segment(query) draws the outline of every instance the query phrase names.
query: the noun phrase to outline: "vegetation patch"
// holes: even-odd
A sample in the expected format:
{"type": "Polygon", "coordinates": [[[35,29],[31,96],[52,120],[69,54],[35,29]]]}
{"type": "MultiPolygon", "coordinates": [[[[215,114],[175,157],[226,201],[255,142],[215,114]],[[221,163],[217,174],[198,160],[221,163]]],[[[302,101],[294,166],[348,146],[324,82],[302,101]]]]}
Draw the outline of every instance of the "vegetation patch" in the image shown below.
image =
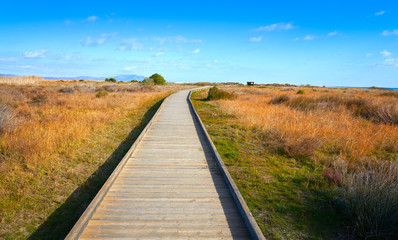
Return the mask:
{"type": "Polygon", "coordinates": [[[207,100],[214,100],[229,99],[233,99],[237,97],[232,93],[227,92],[216,87],[212,87],[208,92],[207,100]]]}
{"type": "MultiPolygon", "coordinates": [[[[95,97],[96,88],[101,86],[96,82],[80,81],[50,82],[45,84],[28,86],[0,86],[0,110],[7,113],[7,122],[11,121],[14,127],[0,134],[0,239],[26,239],[29,235],[33,240],[46,238],[63,239],[70,230],[121,159],[159,106],[162,99],[169,94],[169,91],[155,88],[151,90],[142,90],[137,86],[134,92],[126,91],[132,86],[116,85],[117,90],[107,97],[95,97]],[[32,104],[33,98],[40,95],[48,96],[47,100],[32,104]],[[58,90],[67,87],[80,90],[73,92],[63,92],[58,90]]],[[[1,117],[6,116],[0,112],[1,117]]]]}
{"type": "Polygon", "coordinates": [[[232,91],[237,95],[233,100],[205,101],[208,92],[203,91],[193,94],[194,104],[227,167],[266,237],[272,239],[329,239],[333,238],[354,239],[395,239],[398,234],[396,218],[398,197],[397,192],[398,126],[390,120],[380,120],[382,115],[374,115],[379,109],[387,108],[389,119],[393,118],[397,103],[394,96],[380,96],[379,90],[370,91],[359,89],[326,89],[321,88],[307,89],[305,95],[297,96],[297,88],[264,88],[224,87],[225,90],[232,91]]]}

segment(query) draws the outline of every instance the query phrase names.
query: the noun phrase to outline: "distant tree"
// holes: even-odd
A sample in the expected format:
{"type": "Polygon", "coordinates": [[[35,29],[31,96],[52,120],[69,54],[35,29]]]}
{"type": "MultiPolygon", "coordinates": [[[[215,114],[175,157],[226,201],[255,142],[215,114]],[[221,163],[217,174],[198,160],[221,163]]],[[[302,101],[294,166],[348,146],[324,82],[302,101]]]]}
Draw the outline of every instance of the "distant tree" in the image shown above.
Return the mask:
{"type": "Polygon", "coordinates": [[[110,82],[114,83],[117,82],[115,78],[106,78],[105,80],[106,82],[110,82]]]}
{"type": "Polygon", "coordinates": [[[140,82],[137,80],[131,80],[130,82],[134,83],[135,82],[140,82]]]}
{"type": "Polygon", "coordinates": [[[151,79],[153,79],[153,80],[156,86],[157,85],[165,85],[166,82],[164,78],[160,74],[156,73],[149,77],[151,79]]]}

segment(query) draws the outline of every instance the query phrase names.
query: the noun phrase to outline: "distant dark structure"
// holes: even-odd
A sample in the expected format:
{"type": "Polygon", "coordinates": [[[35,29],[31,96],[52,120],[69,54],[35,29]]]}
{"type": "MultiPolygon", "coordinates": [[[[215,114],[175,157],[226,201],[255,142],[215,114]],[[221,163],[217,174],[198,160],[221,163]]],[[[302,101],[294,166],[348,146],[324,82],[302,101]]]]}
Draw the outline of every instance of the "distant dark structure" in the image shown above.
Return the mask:
{"type": "Polygon", "coordinates": [[[247,82],[247,85],[250,86],[254,85],[254,82],[247,82]]]}

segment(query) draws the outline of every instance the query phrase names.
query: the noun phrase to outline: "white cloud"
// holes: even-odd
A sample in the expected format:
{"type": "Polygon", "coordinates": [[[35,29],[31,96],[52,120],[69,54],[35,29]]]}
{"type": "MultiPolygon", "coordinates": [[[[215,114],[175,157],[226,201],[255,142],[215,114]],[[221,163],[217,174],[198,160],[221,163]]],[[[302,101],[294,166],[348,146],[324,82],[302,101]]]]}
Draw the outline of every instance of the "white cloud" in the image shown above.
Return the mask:
{"type": "Polygon", "coordinates": [[[81,44],[84,46],[98,46],[103,44],[111,40],[116,38],[116,34],[118,33],[104,34],[106,33],[102,34],[101,33],[100,37],[94,39],[90,36],[88,36],[85,40],[81,40],[81,44]]]}
{"type": "Polygon", "coordinates": [[[334,32],[330,32],[326,35],[329,36],[334,36],[338,34],[338,32],[336,31],[332,31],[334,32]]]}
{"type": "Polygon", "coordinates": [[[185,43],[183,44],[190,43],[202,43],[203,41],[199,39],[188,39],[180,35],[176,36],[168,37],[154,37],[150,40],[155,41],[160,43],[158,44],[171,43],[185,43]]]}
{"type": "Polygon", "coordinates": [[[98,17],[96,16],[92,16],[88,17],[86,20],[85,18],[85,22],[94,23],[97,19],[98,21],[98,17]]]}
{"type": "Polygon", "coordinates": [[[0,62],[13,62],[17,61],[17,58],[1,58],[0,56],[0,62]]]}
{"type": "Polygon", "coordinates": [[[386,11],[384,10],[382,11],[377,12],[373,15],[378,16],[380,16],[384,14],[385,14],[386,11]]]}
{"type": "Polygon", "coordinates": [[[216,59],[213,60],[214,63],[218,63],[219,61],[216,59]]]}
{"type": "Polygon", "coordinates": [[[395,29],[391,31],[387,30],[384,30],[382,33],[383,36],[398,35],[398,29],[395,29]]]}
{"type": "Polygon", "coordinates": [[[46,54],[49,50],[45,49],[40,49],[42,50],[38,50],[27,52],[26,51],[23,55],[23,57],[28,58],[44,58],[46,54]]]}
{"type": "Polygon", "coordinates": [[[17,65],[16,67],[24,69],[34,69],[37,67],[30,65],[17,65]]]}
{"type": "Polygon", "coordinates": [[[312,35],[307,35],[302,39],[305,40],[313,40],[317,38],[316,36],[312,35]]]}
{"type": "Polygon", "coordinates": [[[144,47],[143,46],[141,43],[137,42],[137,39],[135,38],[131,38],[129,39],[125,39],[122,41],[122,45],[117,48],[121,51],[134,50],[140,50],[144,47]]]}
{"type": "Polygon", "coordinates": [[[153,55],[153,56],[158,57],[156,56],[161,56],[165,54],[165,52],[158,52],[153,55]]]}
{"type": "Polygon", "coordinates": [[[137,67],[136,66],[132,66],[130,67],[126,67],[122,70],[127,71],[132,71],[137,69],[137,67]]]}
{"type": "Polygon", "coordinates": [[[256,31],[256,32],[260,31],[264,31],[268,32],[278,30],[289,30],[294,28],[294,26],[290,23],[286,23],[280,22],[282,23],[277,23],[269,25],[263,26],[261,26],[257,28],[252,30],[252,31],[256,31]]]}
{"type": "Polygon", "coordinates": [[[391,56],[391,52],[386,51],[388,50],[384,50],[379,53],[382,55],[382,56],[387,58],[387,57],[391,56]]]}
{"type": "Polygon", "coordinates": [[[190,52],[193,54],[195,54],[200,52],[200,49],[196,49],[190,52]]]}
{"type": "Polygon", "coordinates": [[[369,57],[373,55],[372,53],[366,53],[366,57],[369,57]]]}
{"type": "Polygon", "coordinates": [[[264,36],[260,36],[258,37],[253,37],[248,40],[251,42],[261,42],[263,37],[264,36]]]}

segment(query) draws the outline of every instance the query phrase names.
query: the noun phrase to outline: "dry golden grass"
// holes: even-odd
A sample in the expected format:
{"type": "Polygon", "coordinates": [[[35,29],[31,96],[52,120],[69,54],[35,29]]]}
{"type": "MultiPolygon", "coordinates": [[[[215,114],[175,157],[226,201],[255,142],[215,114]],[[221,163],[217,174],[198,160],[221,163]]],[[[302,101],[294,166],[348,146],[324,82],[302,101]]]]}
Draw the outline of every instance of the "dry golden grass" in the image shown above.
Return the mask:
{"type": "Polygon", "coordinates": [[[43,80],[43,78],[42,77],[34,76],[20,76],[10,77],[0,76],[0,84],[19,85],[23,85],[36,84],[43,80]]]}
{"type": "Polygon", "coordinates": [[[153,87],[149,88],[138,85],[124,84],[107,84],[92,82],[72,82],[50,81],[38,85],[24,86],[18,86],[0,85],[0,104],[7,107],[7,111],[13,114],[12,127],[0,132],[0,238],[7,235],[12,238],[25,236],[34,230],[48,215],[58,205],[105,161],[108,156],[99,155],[92,151],[97,148],[108,150],[100,154],[110,154],[114,149],[113,145],[97,146],[106,143],[97,137],[125,140],[130,131],[142,121],[142,117],[150,106],[170,93],[170,89],[153,87]],[[101,97],[96,96],[99,91],[111,90],[101,97]],[[123,127],[123,131],[117,130],[123,127]]]}
{"type": "MultiPolygon", "coordinates": [[[[286,90],[280,89],[252,88],[245,88],[237,89],[231,88],[226,90],[238,93],[238,98],[233,100],[220,100],[219,103],[223,111],[237,116],[241,123],[258,128],[267,133],[267,136],[279,139],[285,151],[293,156],[302,155],[309,156],[320,152],[339,156],[345,159],[354,161],[364,157],[380,154],[387,155],[391,153],[395,155],[398,151],[398,126],[393,124],[375,123],[353,113],[351,109],[339,104],[329,107],[322,106],[304,111],[299,108],[283,104],[270,104],[272,99],[287,95],[291,98],[298,98],[296,95],[297,89],[286,90]]],[[[345,92],[331,89],[326,92],[305,90],[305,95],[299,98],[313,99],[327,96],[334,97],[343,95],[350,98],[362,98],[372,102],[374,106],[381,106],[388,103],[396,108],[398,104],[397,99],[390,97],[384,97],[361,90],[351,90],[355,92],[345,92]]]]}

